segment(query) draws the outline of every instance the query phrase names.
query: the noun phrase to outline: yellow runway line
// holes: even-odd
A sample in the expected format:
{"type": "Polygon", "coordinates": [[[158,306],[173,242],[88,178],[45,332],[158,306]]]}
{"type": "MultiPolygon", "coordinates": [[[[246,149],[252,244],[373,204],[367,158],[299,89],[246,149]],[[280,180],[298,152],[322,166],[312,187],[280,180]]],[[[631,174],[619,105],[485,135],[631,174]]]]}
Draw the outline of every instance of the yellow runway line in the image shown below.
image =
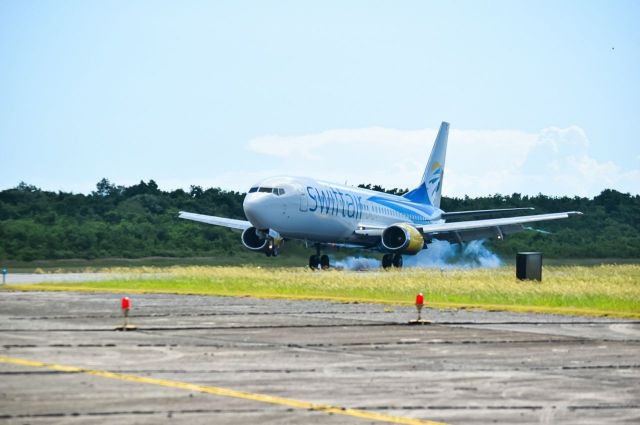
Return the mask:
{"type": "Polygon", "coordinates": [[[0,356],[0,363],[23,366],[43,368],[70,373],[79,373],[117,380],[161,386],[228,397],[243,399],[284,406],[304,410],[318,411],[333,414],[348,416],[387,423],[413,425],[447,425],[440,422],[403,417],[391,416],[367,411],[314,403],[292,399],[211,386],[201,385],[169,380],[160,379],[99,370],[95,370],[36,361],[12,357],[0,356]]]}

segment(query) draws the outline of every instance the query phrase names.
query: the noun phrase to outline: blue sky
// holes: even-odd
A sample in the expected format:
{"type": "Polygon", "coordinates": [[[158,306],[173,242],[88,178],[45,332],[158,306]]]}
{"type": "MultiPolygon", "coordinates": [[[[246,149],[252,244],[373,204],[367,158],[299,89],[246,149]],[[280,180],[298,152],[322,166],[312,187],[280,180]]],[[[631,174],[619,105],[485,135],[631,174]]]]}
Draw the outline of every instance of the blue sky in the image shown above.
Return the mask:
{"type": "Polygon", "coordinates": [[[164,189],[197,185],[243,191],[256,180],[276,174],[305,175],[348,184],[367,182],[392,187],[412,187],[420,178],[437,128],[444,119],[452,124],[443,190],[449,196],[513,193],[593,196],[607,187],[638,194],[640,187],[640,1],[497,2],[359,1],[173,1],[5,1],[0,2],[0,190],[25,182],[50,190],[89,192],[102,177],[127,185],[154,178],[164,189]]]}

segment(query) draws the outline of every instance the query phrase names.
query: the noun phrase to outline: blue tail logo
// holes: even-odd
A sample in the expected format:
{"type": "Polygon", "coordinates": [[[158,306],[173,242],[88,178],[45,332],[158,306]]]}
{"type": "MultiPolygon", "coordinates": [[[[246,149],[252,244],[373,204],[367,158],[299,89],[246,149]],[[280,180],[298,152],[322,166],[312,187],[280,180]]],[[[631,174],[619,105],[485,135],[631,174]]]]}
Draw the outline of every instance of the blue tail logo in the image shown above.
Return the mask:
{"type": "Polygon", "coordinates": [[[429,204],[433,205],[432,200],[436,199],[438,193],[440,193],[442,184],[443,170],[439,162],[435,162],[432,167],[430,175],[425,183],[426,183],[427,187],[427,195],[429,199],[429,204]]]}
{"type": "Polygon", "coordinates": [[[430,205],[439,208],[440,206],[441,194],[448,135],[449,129],[449,123],[443,122],[440,127],[433,147],[423,174],[422,180],[417,188],[407,193],[404,197],[414,202],[430,205]]]}

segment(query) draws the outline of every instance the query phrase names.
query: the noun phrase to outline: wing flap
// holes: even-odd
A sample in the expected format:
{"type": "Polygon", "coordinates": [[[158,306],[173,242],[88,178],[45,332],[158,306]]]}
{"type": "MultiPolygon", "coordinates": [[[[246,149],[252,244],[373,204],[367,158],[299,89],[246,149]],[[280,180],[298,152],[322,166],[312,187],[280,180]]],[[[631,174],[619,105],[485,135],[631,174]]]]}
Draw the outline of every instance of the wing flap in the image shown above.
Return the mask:
{"type": "Polygon", "coordinates": [[[517,233],[523,230],[523,225],[507,225],[505,226],[489,227],[476,229],[455,231],[450,231],[430,234],[432,239],[443,240],[453,243],[469,242],[474,240],[495,238],[499,236],[503,237],[510,234],[517,233]]]}
{"type": "Polygon", "coordinates": [[[442,214],[442,219],[450,219],[461,218],[467,216],[476,216],[483,215],[498,214],[517,211],[523,211],[527,210],[530,211],[535,209],[532,207],[522,207],[518,208],[493,209],[483,210],[460,211],[454,212],[446,212],[442,214]]]}
{"type": "Polygon", "coordinates": [[[568,218],[573,215],[581,215],[582,213],[573,211],[568,212],[544,214],[493,219],[477,220],[437,224],[431,224],[417,227],[422,233],[430,235],[433,239],[446,240],[453,243],[467,242],[472,240],[496,237],[502,237],[506,235],[516,233],[523,230],[523,224],[527,223],[568,218]]]}

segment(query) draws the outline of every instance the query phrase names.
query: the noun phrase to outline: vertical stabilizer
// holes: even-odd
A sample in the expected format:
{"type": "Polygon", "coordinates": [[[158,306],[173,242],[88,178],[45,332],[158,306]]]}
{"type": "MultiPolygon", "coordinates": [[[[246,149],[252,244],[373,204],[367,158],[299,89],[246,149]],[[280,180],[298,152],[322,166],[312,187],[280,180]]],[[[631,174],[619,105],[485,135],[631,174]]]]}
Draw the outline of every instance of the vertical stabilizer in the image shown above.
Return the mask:
{"type": "Polygon", "coordinates": [[[442,122],[426,166],[420,185],[415,189],[404,195],[404,197],[412,201],[429,205],[439,208],[440,204],[443,177],[449,128],[449,123],[442,122]]]}

